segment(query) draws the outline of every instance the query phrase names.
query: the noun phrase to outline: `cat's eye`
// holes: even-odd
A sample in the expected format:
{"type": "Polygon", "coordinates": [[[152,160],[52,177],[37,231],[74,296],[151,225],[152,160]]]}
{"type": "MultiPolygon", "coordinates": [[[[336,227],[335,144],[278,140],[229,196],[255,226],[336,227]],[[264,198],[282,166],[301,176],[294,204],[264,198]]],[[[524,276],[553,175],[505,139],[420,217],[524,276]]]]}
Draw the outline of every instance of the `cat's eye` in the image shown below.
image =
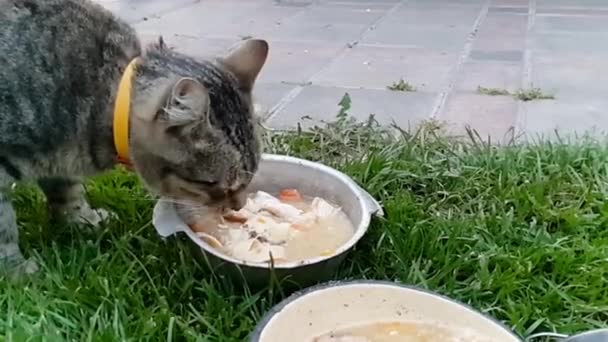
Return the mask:
{"type": "Polygon", "coordinates": [[[191,183],[200,185],[208,187],[212,187],[217,185],[219,183],[216,181],[212,181],[198,180],[182,178],[183,179],[188,182],[191,183]]]}
{"type": "Polygon", "coordinates": [[[208,187],[212,187],[217,185],[218,183],[217,181],[213,181],[205,180],[195,179],[188,177],[183,176],[177,173],[173,173],[177,176],[183,180],[189,183],[203,186],[208,187]]]}
{"type": "Polygon", "coordinates": [[[168,167],[164,167],[166,168],[163,168],[163,172],[165,175],[172,174],[175,176],[188,183],[200,185],[200,186],[211,187],[218,185],[219,182],[215,181],[204,180],[198,179],[194,179],[190,177],[187,177],[181,174],[176,169],[168,167]]]}

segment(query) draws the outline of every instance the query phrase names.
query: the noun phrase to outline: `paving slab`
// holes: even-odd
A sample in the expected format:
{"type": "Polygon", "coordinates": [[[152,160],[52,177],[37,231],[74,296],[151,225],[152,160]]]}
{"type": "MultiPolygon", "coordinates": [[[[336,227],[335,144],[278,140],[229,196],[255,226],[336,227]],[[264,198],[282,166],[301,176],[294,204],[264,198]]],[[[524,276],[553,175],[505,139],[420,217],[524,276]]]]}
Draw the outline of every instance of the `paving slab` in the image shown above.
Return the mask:
{"type": "Polygon", "coordinates": [[[580,33],[576,34],[564,33],[535,33],[532,37],[532,51],[544,52],[551,56],[556,56],[554,57],[569,55],[581,56],[579,55],[608,56],[608,27],[606,32],[598,33],[580,33]]]}
{"type": "Polygon", "coordinates": [[[538,87],[548,92],[554,93],[558,97],[583,97],[585,94],[594,95],[608,94],[608,82],[594,81],[594,78],[601,77],[600,75],[608,75],[608,62],[605,58],[583,55],[568,57],[561,57],[551,56],[537,53],[534,57],[534,65],[532,75],[532,81],[535,87],[538,87]]]}
{"type": "Polygon", "coordinates": [[[306,83],[325,66],[331,63],[345,47],[343,44],[317,42],[297,41],[291,42],[275,41],[269,41],[270,50],[269,56],[262,72],[258,79],[262,82],[267,82],[299,84],[306,83]]]}
{"type": "Polygon", "coordinates": [[[485,1],[483,0],[409,0],[406,5],[410,7],[424,8],[433,7],[433,8],[450,9],[468,7],[480,8],[485,1]]]}
{"type": "Polygon", "coordinates": [[[512,92],[520,88],[522,80],[522,65],[515,63],[508,64],[502,63],[481,62],[471,61],[464,64],[462,69],[457,77],[454,90],[459,91],[477,92],[478,87],[505,89],[512,92]]]}
{"type": "Polygon", "coordinates": [[[550,132],[556,128],[569,132],[607,126],[608,82],[603,82],[602,75],[608,74],[608,0],[266,0],[95,0],[134,25],[144,42],[154,41],[161,34],[170,48],[195,56],[212,56],[224,54],[228,48],[248,37],[262,37],[270,42],[269,59],[259,78],[255,93],[256,102],[262,114],[274,109],[267,123],[276,128],[293,127],[303,115],[309,115],[316,120],[331,120],[337,112],[337,104],[345,92],[349,92],[353,101],[351,114],[363,120],[373,112],[382,123],[396,122],[404,126],[413,125],[431,117],[449,122],[451,133],[461,134],[467,124],[477,129],[482,136],[492,135],[494,141],[504,139],[504,135],[513,125],[522,133],[550,132]],[[555,101],[516,102],[512,97],[493,97],[475,93],[478,86],[514,91],[527,83],[557,96],[555,101]],[[389,92],[386,87],[402,78],[419,89],[416,93],[389,92]]]}
{"type": "Polygon", "coordinates": [[[492,15],[497,14],[501,14],[520,15],[518,16],[523,17],[527,16],[528,12],[529,11],[527,7],[513,7],[497,6],[493,6],[488,9],[488,14],[492,15]]]}
{"type": "MultiPolygon", "coordinates": [[[[527,16],[509,14],[501,13],[490,13],[483,19],[480,29],[482,31],[488,30],[496,32],[496,30],[501,30],[501,32],[506,33],[517,35],[521,35],[525,34],[527,30],[528,18],[527,16]]],[[[524,8],[527,15],[528,10],[524,8]]]]}
{"type": "MultiPolygon", "coordinates": [[[[232,47],[241,42],[241,39],[202,38],[178,35],[174,34],[175,35],[163,35],[163,41],[170,49],[189,55],[196,57],[208,58],[212,58],[224,55],[232,47]]],[[[140,33],[139,35],[143,44],[156,43],[159,38],[159,34],[149,33],[140,33]]]]}
{"type": "Polygon", "coordinates": [[[571,16],[608,16],[608,8],[570,8],[540,7],[542,8],[537,8],[536,13],[539,16],[562,16],[566,15],[571,16]]]}
{"type": "Polygon", "coordinates": [[[464,29],[471,29],[480,11],[478,7],[460,7],[438,10],[434,7],[418,7],[405,5],[396,9],[387,15],[383,22],[386,25],[393,26],[397,29],[401,28],[412,29],[416,28],[421,29],[451,29],[455,28],[464,29]]]}
{"type": "Polygon", "coordinates": [[[359,89],[351,89],[332,87],[309,86],[304,88],[298,96],[284,108],[269,119],[268,124],[271,128],[282,129],[293,127],[299,123],[305,128],[313,126],[324,120],[329,121],[334,119],[339,110],[338,104],[346,92],[350,94],[352,101],[351,108],[349,114],[360,120],[366,120],[372,114],[381,122],[387,124],[394,122],[403,127],[414,127],[422,121],[428,119],[436,94],[421,92],[396,92],[385,90],[359,89]]]}
{"type": "Polygon", "coordinates": [[[384,89],[401,79],[410,83],[419,90],[438,92],[446,86],[448,72],[454,67],[458,57],[456,54],[431,49],[390,47],[378,47],[360,44],[338,57],[326,68],[312,80],[314,84],[330,86],[339,86],[357,88],[365,88],[384,89]]]}
{"type": "Polygon", "coordinates": [[[557,8],[561,7],[580,8],[608,8],[608,3],[603,0],[537,0],[535,5],[539,8],[557,8]]]}
{"type": "Polygon", "coordinates": [[[254,102],[259,108],[257,108],[258,113],[261,117],[266,118],[272,109],[297,86],[287,84],[275,83],[266,83],[258,82],[255,87],[253,96],[254,102]]]}
{"type": "Polygon", "coordinates": [[[526,33],[512,33],[506,32],[498,28],[493,28],[481,27],[477,33],[472,45],[474,49],[483,50],[492,50],[496,51],[501,50],[509,50],[511,51],[516,50],[523,51],[526,45],[526,33]]]}
{"type": "Polygon", "coordinates": [[[497,6],[504,6],[523,7],[528,7],[529,5],[529,0],[494,0],[493,2],[492,0],[492,5],[497,6]]]}
{"type": "Polygon", "coordinates": [[[196,3],[198,0],[174,0],[170,1],[162,0],[149,0],[143,1],[139,0],[95,0],[100,4],[114,13],[124,20],[130,23],[134,23],[147,20],[151,18],[158,17],[173,10],[181,8],[185,8],[196,3]]]}
{"type": "Polygon", "coordinates": [[[262,36],[280,26],[283,20],[303,10],[302,8],[283,7],[270,4],[264,4],[257,2],[246,3],[236,6],[229,3],[209,3],[205,1],[200,1],[194,5],[169,12],[160,17],[137,23],[134,27],[141,32],[160,32],[164,34],[177,34],[196,37],[212,37],[235,38],[253,36],[262,36]]]}
{"type": "Polygon", "coordinates": [[[580,96],[574,99],[558,98],[554,100],[527,102],[523,104],[523,110],[521,114],[521,122],[523,130],[528,138],[549,137],[555,137],[555,132],[558,131],[560,136],[570,136],[581,135],[591,132],[598,135],[605,134],[608,127],[608,117],[605,112],[608,107],[608,99],[604,96],[580,96]]]}
{"type": "Polygon", "coordinates": [[[438,118],[439,120],[447,123],[447,130],[450,134],[462,136],[466,134],[466,126],[469,126],[477,132],[481,138],[485,139],[490,136],[492,141],[500,142],[509,141],[512,136],[517,120],[517,102],[510,96],[489,96],[477,94],[463,93],[453,93],[448,100],[445,109],[438,118]]]}
{"type": "Polygon", "coordinates": [[[582,16],[538,16],[536,19],[535,28],[536,32],[542,33],[547,32],[567,32],[573,34],[581,32],[592,32],[607,33],[608,24],[607,26],[608,16],[604,17],[598,16],[594,17],[582,16]]]}
{"type": "Polygon", "coordinates": [[[411,28],[406,30],[405,25],[398,27],[385,24],[380,24],[360,41],[369,45],[386,45],[423,48],[436,49],[448,52],[456,52],[461,50],[465,43],[470,30],[460,29],[428,30],[411,28]]]}

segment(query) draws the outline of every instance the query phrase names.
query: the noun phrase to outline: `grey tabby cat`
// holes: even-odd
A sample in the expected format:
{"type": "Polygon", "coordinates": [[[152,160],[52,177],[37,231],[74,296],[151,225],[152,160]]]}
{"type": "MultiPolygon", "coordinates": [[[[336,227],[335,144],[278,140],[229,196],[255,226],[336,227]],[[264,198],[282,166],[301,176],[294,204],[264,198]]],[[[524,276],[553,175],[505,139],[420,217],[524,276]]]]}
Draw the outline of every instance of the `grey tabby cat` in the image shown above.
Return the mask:
{"type": "Polygon", "coordinates": [[[23,257],[18,246],[18,230],[14,211],[6,192],[15,181],[35,179],[42,189],[53,212],[65,214],[76,222],[99,223],[106,214],[91,209],[84,197],[81,179],[115,166],[117,153],[113,138],[114,104],[118,86],[126,66],[136,57],[141,57],[132,80],[128,139],[131,165],[154,194],[209,205],[239,208],[243,201],[243,191],[257,169],[261,150],[252,103],[252,87],[268,55],[268,44],[261,40],[248,40],[224,57],[213,60],[198,60],[168,50],[161,39],[143,52],[134,30],[100,6],[86,0],[0,0],[0,267],[11,272],[35,272],[36,263],[23,257]]]}

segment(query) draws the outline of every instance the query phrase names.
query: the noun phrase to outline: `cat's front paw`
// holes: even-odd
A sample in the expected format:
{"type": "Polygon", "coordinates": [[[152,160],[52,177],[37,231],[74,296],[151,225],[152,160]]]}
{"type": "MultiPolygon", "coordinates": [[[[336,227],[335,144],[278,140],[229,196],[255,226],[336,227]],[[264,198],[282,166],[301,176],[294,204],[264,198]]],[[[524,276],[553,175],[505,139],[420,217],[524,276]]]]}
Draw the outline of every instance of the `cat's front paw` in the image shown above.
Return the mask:
{"type": "Polygon", "coordinates": [[[10,256],[0,259],[0,274],[8,277],[12,279],[19,279],[35,274],[39,271],[39,265],[31,258],[26,260],[20,253],[17,255],[10,256]]]}
{"type": "Polygon", "coordinates": [[[86,224],[90,225],[94,227],[98,227],[105,221],[115,214],[103,209],[94,209],[87,205],[83,205],[76,208],[70,213],[70,222],[78,224],[86,224]]]}

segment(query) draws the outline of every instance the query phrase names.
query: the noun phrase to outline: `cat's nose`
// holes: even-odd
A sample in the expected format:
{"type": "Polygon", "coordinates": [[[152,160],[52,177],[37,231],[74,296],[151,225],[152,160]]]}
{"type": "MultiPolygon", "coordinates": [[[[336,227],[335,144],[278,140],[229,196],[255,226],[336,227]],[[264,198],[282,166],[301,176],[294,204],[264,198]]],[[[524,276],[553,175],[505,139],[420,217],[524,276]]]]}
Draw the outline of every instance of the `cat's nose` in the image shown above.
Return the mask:
{"type": "Polygon", "coordinates": [[[230,197],[229,201],[229,205],[231,209],[235,210],[239,210],[245,206],[246,202],[246,197],[245,195],[241,193],[237,193],[230,197]]]}

